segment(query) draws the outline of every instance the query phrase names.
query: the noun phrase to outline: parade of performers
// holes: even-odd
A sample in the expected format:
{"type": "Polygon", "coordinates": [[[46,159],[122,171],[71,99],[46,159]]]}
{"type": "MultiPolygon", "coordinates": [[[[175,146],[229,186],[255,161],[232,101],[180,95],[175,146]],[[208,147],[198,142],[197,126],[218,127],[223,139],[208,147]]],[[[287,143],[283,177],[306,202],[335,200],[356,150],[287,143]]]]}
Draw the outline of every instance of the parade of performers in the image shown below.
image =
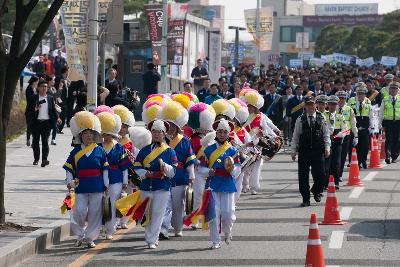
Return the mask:
{"type": "MultiPolygon", "coordinates": [[[[235,212],[240,206],[240,198],[245,194],[256,195],[262,192],[261,179],[269,179],[260,173],[263,166],[268,167],[268,163],[280,149],[284,142],[283,135],[291,137],[291,158],[298,161],[299,188],[302,198],[301,207],[309,207],[311,192],[317,203],[321,201],[322,194],[328,183],[328,176],[333,175],[337,190],[341,181],[348,154],[354,147],[357,151],[360,168],[366,168],[371,136],[384,129],[387,137],[386,164],[395,163],[399,154],[399,127],[400,115],[399,82],[387,82],[379,110],[375,90],[368,95],[368,84],[362,82],[354,83],[354,89],[337,88],[335,92],[324,93],[320,87],[317,95],[311,91],[303,92],[304,83],[284,89],[292,92],[282,115],[289,127],[284,134],[263,111],[265,97],[258,91],[247,85],[229,99],[215,99],[210,105],[199,101],[197,96],[189,91],[169,94],[149,94],[144,101],[141,116],[145,126],[136,125],[134,114],[125,106],[119,105],[109,107],[101,104],[93,113],[82,111],[75,114],[69,123],[73,137],[73,148],[64,165],[67,187],[75,199],[71,214],[72,231],[76,236],[75,247],[84,244],[91,249],[101,232],[105,228],[104,239],[112,240],[118,229],[127,229],[132,225],[145,227],[144,242],[149,249],[156,249],[160,241],[176,238],[185,238],[185,232],[200,229],[209,231],[210,249],[220,249],[223,240],[228,246],[234,239],[235,212]],[[310,190],[309,179],[310,168],[315,183],[310,190]]],[[[271,109],[281,101],[271,103],[271,109]]]]}

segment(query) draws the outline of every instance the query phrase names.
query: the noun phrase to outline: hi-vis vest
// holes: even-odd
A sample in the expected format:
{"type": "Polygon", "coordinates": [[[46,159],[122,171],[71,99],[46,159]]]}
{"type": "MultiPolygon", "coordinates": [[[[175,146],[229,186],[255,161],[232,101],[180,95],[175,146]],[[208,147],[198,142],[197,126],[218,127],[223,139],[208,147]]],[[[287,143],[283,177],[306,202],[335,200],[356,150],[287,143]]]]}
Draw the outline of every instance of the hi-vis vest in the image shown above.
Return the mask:
{"type": "Polygon", "coordinates": [[[369,115],[371,111],[371,101],[367,98],[365,98],[361,112],[361,114],[357,104],[358,100],[357,101],[355,97],[351,97],[348,102],[348,105],[352,108],[354,112],[356,117],[369,117],[369,115]]]}
{"type": "Polygon", "coordinates": [[[341,113],[343,116],[345,120],[347,129],[351,129],[351,122],[350,124],[351,116],[351,107],[347,105],[344,105],[342,108],[342,113],[341,113]]]}
{"type": "Polygon", "coordinates": [[[383,99],[386,99],[389,95],[390,97],[389,92],[389,88],[387,87],[383,87],[380,92],[382,96],[383,99]]]}
{"type": "Polygon", "coordinates": [[[393,103],[392,98],[392,96],[388,95],[384,100],[384,111],[383,120],[400,120],[400,96],[398,95],[395,96],[395,100],[393,103]]]}
{"type": "Polygon", "coordinates": [[[341,131],[343,122],[345,121],[345,119],[343,115],[337,112],[333,114],[328,111],[325,111],[324,116],[325,116],[325,120],[327,123],[331,135],[334,134],[336,134],[341,131]]]}

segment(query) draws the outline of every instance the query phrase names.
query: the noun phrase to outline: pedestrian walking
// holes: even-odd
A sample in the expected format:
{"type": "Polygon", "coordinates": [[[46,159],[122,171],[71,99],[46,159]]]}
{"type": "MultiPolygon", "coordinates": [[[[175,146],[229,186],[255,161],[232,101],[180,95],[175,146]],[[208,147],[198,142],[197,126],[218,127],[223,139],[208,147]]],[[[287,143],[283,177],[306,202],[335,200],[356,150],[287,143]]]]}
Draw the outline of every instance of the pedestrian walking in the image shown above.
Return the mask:
{"type": "Polygon", "coordinates": [[[298,168],[299,190],[302,196],[302,207],[310,206],[310,189],[309,178],[310,166],[311,168],[311,172],[314,182],[311,191],[316,202],[320,202],[323,189],[324,175],[324,158],[330,157],[330,148],[331,142],[328,129],[323,115],[316,110],[315,100],[313,96],[307,96],[305,99],[305,113],[296,120],[292,139],[291,150],[292,150],[291,155],[293,161],[295,160],[298,154],[298,168]]]}
{"type": "Polygon", "coordinates": [[[33,113],[29,112],[29,107],[32,106],[31,100],[32,101],[33,100],[33,96],[37,93],[37,87],[39,82],[39,78],[36,76],[32,76],[28,82],[28,85],[25,92],[26,102],[25,116],[27,128],[26,137],[26,145],[29,147],[31,144],[30,138],[32,134],[32,127],[31,123],[33,118],[30,116],[34,115],[33,113]]]}

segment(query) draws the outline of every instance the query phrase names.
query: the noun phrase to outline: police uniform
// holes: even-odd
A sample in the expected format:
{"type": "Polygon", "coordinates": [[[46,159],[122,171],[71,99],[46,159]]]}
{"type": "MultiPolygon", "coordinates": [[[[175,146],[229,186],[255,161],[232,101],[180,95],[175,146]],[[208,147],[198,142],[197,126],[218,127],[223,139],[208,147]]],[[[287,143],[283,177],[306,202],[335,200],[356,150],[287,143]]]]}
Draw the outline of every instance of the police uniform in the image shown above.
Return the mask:
{"type": "MultiPolygon", "coordinates": [[[[338,106],[337,111],[339,113],[343,115],[346,123],[346,128],[351,130],[343,137],[341,159],[341,163],[339,173],[339,180],[341,180],[342,175],[348,152],[350,147],[352,148],[353,145],[357,145],[358,141],[358,131],[356,125],[356,121],[354,112],[352,108],[345,103],[343,107],[338,106]],[[352,139],[352,144],[351,142],[352,139]]],[[[347,99],[348,95],[345,91],[339,91],[335,94],[340,98],[342,98],[347,99]]]]}
{"type": "MultiPolygon", "coordinates": [[[[323,191],[324,171],[324,152],[328,150],[329,152],[331,143],[328,129],[323,115],[319,112],[315,112],[311,115],[305,113],[296,120],[291,147],[292,155],[298,153],[298,166],[299,186],[299,190],[302,196],[303,200],[302,206],[310,206],[310,193],[309,176],[310,166],[314,182],[311,191],[314,195],[315,201],[320,201],[320,195],[323,191]]],[[[306,97],[305,101],[306,103],[315,102],[314,97],[306,97]]]]}
{"type": "MultiPolygon", "coordinates": [[[[399,143],[400,121],[400,95],[397,94],[394,96],[390,94],[384,98],[380,109],[379,116],[379,120],[385,132],[386,143],[385,144],[386,159],[385,160],[387,164],[391,163],[390,159],[394,163],[396,162],[399,155],[399,143]]],[[[389,88],[399,88],[399,83],[395,82],[389,83],[389,88]]]]}
{"type": "MultiPolygon", "coordinates": [[[[333,175],[335,180],[335,185],[338,189],[339,183],[339,178],[341,162],[342,143],[343,143],[344,134],[343,132],[347,129],[345,119],[343,115],[335,111],[331,113],[328,109],[324,114],[331,140],[331,152],[330,156],[325,159],[325,164],[326,176],[324,186],[326,188],[328,187],[329,177],[331,175],[333,175]]],[[[328,104],[330,103],[337,104],[339,100],[338,96],[332,95],[328,97],[328,104]]]]}
{"type": "MultiPolygon", "coordinates": [[[[357,97],[351,97],[348,102],[348,104],[353,110],[355,114],[356,120],[356,124],[358,131],[358,143],[356,147],[357,149],[357,154],[359,165],[363,167],[363,168],[367,168],[367,163],[366,163],[369,150],[370,140],[369,136],[373,129],[371,127],[373,119],[372,109],[370,100],[365,97],[363,101],[359,101],[357,97]]],[[[362,94],[366,95],[367,91],[366,87],[362,85],[357,85],[356,90],[357,94],[362,94]]]]}
{"type": "Polygon", "coordinates": [[[394,75],[389,73],[384,76],[384,80],[385,80],[387,86],[383,87],[382,88],[380,92],[382,100],[383,99],[384,99],[389,96],[389,89],[388,85],[393,81],[394,77],[394,75]]]}

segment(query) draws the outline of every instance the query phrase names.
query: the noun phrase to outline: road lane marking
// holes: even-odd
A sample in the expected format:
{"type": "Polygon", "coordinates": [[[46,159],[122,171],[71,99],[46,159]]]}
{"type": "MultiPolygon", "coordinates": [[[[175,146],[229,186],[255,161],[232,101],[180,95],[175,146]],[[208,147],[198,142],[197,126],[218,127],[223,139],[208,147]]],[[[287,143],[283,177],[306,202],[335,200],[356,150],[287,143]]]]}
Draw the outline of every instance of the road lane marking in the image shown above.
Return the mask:
{"type": "Polygon", "coordinates": [[[355,188],[354,188],[349,196],[350,199],[354,199],[359,198],[361,194],[364,190],[364,187],[357,187],[355,188]]]}
{"type": "Polygon", "coordinates": [[[80,267],[85,265],[97,254],[102,250],[110,246],[112,242],[120,239],[127,233],[134,228],[135,228],[136,224],[132,223],[128,225],[128,229],[122,229],[118,231],[117,231],[116,235],[113,236],[113,240],[104,240],[97,244],[95,248],[93,248],[89,249],[86,253],[82,255],[74,261],[67,266],[70,267],[80,267]]]}
{"type": "Polygon", "coordinates": [[[341,219],[343,220],[347,220],[345,221],[349,220],[351,213],[353,208],[351,207],[342,207],[340,214],[341,214],[341,219]]]}
{"type": "Polygon", "coordinates": [[[342,247],[344,235],[345,231],[333,231],[331,235],[331,236],[329,244],[329,248],[332,249],[341,249],[342,247]]]}
{"type": "Polygon", "coordinates": [[[377,171],[373,171],[371,172],[370,172],[361,180],[366,181],[372,181],[378,173],[377,171]]]}

